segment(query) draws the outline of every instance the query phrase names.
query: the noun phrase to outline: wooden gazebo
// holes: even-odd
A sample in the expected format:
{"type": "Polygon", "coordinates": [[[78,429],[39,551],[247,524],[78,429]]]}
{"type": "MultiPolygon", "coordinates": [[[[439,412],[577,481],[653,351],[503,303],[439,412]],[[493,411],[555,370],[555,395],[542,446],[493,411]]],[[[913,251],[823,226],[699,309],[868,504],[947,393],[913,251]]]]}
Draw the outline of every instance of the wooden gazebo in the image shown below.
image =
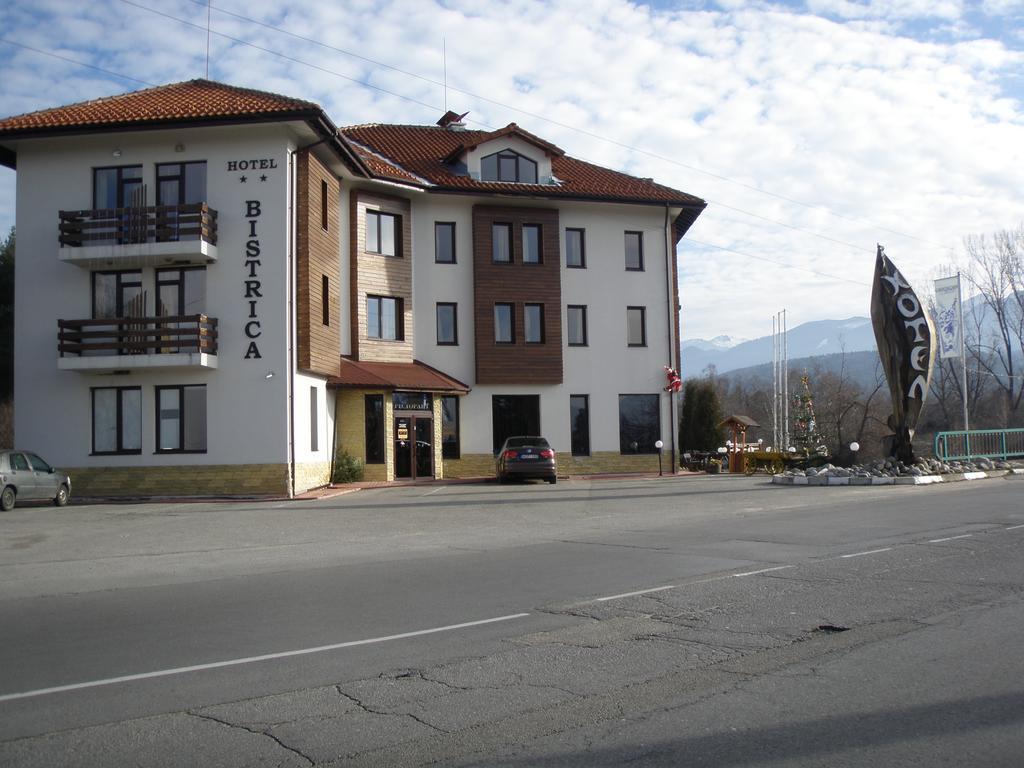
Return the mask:
{"type": "Polygon", "coordinates": [[[761,426],[747,415],[734,414],[729,416],[719,424],[720,428],[725,427],[731,431],[731,446],[728,452],[730,472],[740,473],[744,471],[744,453],[747,440],[747,430],[761,426]]]}

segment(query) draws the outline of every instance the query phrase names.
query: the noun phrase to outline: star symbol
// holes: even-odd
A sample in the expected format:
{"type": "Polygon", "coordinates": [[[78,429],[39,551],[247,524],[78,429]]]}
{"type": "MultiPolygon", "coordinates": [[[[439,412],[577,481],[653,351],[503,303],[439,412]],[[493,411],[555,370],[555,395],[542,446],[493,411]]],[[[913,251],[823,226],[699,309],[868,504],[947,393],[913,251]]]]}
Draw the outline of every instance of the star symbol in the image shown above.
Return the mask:
{"type": "Polygon", "coordinates": [[[260,176],[260,182],[264,182],[266,181],[268,177],[265,174],[260,176]]]}
{"type": "Polygon", "coordinates": [[[240,176],[239,179],[240,183],[246,183],[247,179],[247,177],[243,175],[244,176],[240,176]]]}

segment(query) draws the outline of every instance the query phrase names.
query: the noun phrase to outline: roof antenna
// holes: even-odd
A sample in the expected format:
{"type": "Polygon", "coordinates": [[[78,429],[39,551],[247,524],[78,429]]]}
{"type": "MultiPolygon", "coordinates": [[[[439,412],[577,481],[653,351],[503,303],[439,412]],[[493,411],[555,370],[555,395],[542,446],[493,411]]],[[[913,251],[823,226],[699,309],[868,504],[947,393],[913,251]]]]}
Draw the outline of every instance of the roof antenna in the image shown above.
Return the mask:
{"type": "Polygon", "coordinates": [[[210,30],[211,14],[211,8],[212,0],[208,0],[207,36],[206,47],[206,72],[205,77],[209,80],[209,70],[210,48],[210,38],[211,34],[210,30]]]}
{"type": "Polygon", "coordinates": [[[447,98],[447,77],[446,54],[446,38],[443,38],[442,44],[443,66],[444,97],[444,109],[446,113],[448,111],[447,98]]]}

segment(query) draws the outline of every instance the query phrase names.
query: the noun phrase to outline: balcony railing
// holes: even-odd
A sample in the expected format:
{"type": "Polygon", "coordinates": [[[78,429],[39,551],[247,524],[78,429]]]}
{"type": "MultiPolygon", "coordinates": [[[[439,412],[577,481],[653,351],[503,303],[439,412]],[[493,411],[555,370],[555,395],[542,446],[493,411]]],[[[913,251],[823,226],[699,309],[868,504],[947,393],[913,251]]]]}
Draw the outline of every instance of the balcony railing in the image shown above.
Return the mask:
{"type": "Polygon", "coordinates": [[[184,316],[111,318],[78,320],[58,320],[58,345],[60,358],[69,355],[86,356],[184,354],[199,353],[215,355],[217,351],[217,319],[201,314],[184,316]]]}
{"type": "Polygon", "coordinates": [[[201,240],[215,246],[217,241],[217,212],[204,203],[179,205],[67,211],[60,211],[59,240],[61,246],[78,247],[97,245],[150,243],[201,240]]]}

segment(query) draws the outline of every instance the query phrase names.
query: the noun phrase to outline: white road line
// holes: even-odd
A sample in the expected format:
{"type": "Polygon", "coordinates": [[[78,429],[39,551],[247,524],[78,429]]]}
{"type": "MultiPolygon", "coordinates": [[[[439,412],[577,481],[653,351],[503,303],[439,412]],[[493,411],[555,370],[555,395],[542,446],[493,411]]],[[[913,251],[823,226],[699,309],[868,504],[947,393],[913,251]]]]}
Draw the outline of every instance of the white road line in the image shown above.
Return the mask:
{"type": "Polygon", "coordinates": [[[1014,530],[1022,528],[1024,528],[1024,524],[1020,524],[1022,525],[1016,525],[1005,528],[1005,530],[1014,530]]]}
{"type": "Polygon", "coordinates": [[[964,534],[955,536],[930,540],[929,539],[929,543],[938,543],[950,541],[960,539],[968,538],[973,536],[973,534],[964,534]]]}
{"type": "Polygon", "coordinates": [[[262,655],[155,671],[9,694],[0,695],[0,702],[35,697],[50,694],[105,686],[128,682],[272,660],[397,640],[462,629],[527,617],[530,613],[520,613],[504,616],[380,637],[262,655]]]}
{"type": "Polygon", "coordinates": [[[882,548],[863,552],[847,554],[839,556],[842,558],[850,558],[874,554],[889,551],[893,548],[891,547],[885,547],[887,548],[882,548]]]}
{"type": "Polygon", "coordinates": [[[673,585],[659,587],[614,595],[594,599],[597,602],[602,602],[635,596],[673,589],[673,585]]]}
{"type": "Polygon", "coordinates": [[[785,569],[795,568],[795,565],[786,565],[782,566],[773,567],[752,571],[732,574],[733,577],[744,577],[782,570],[785,569]]]}

